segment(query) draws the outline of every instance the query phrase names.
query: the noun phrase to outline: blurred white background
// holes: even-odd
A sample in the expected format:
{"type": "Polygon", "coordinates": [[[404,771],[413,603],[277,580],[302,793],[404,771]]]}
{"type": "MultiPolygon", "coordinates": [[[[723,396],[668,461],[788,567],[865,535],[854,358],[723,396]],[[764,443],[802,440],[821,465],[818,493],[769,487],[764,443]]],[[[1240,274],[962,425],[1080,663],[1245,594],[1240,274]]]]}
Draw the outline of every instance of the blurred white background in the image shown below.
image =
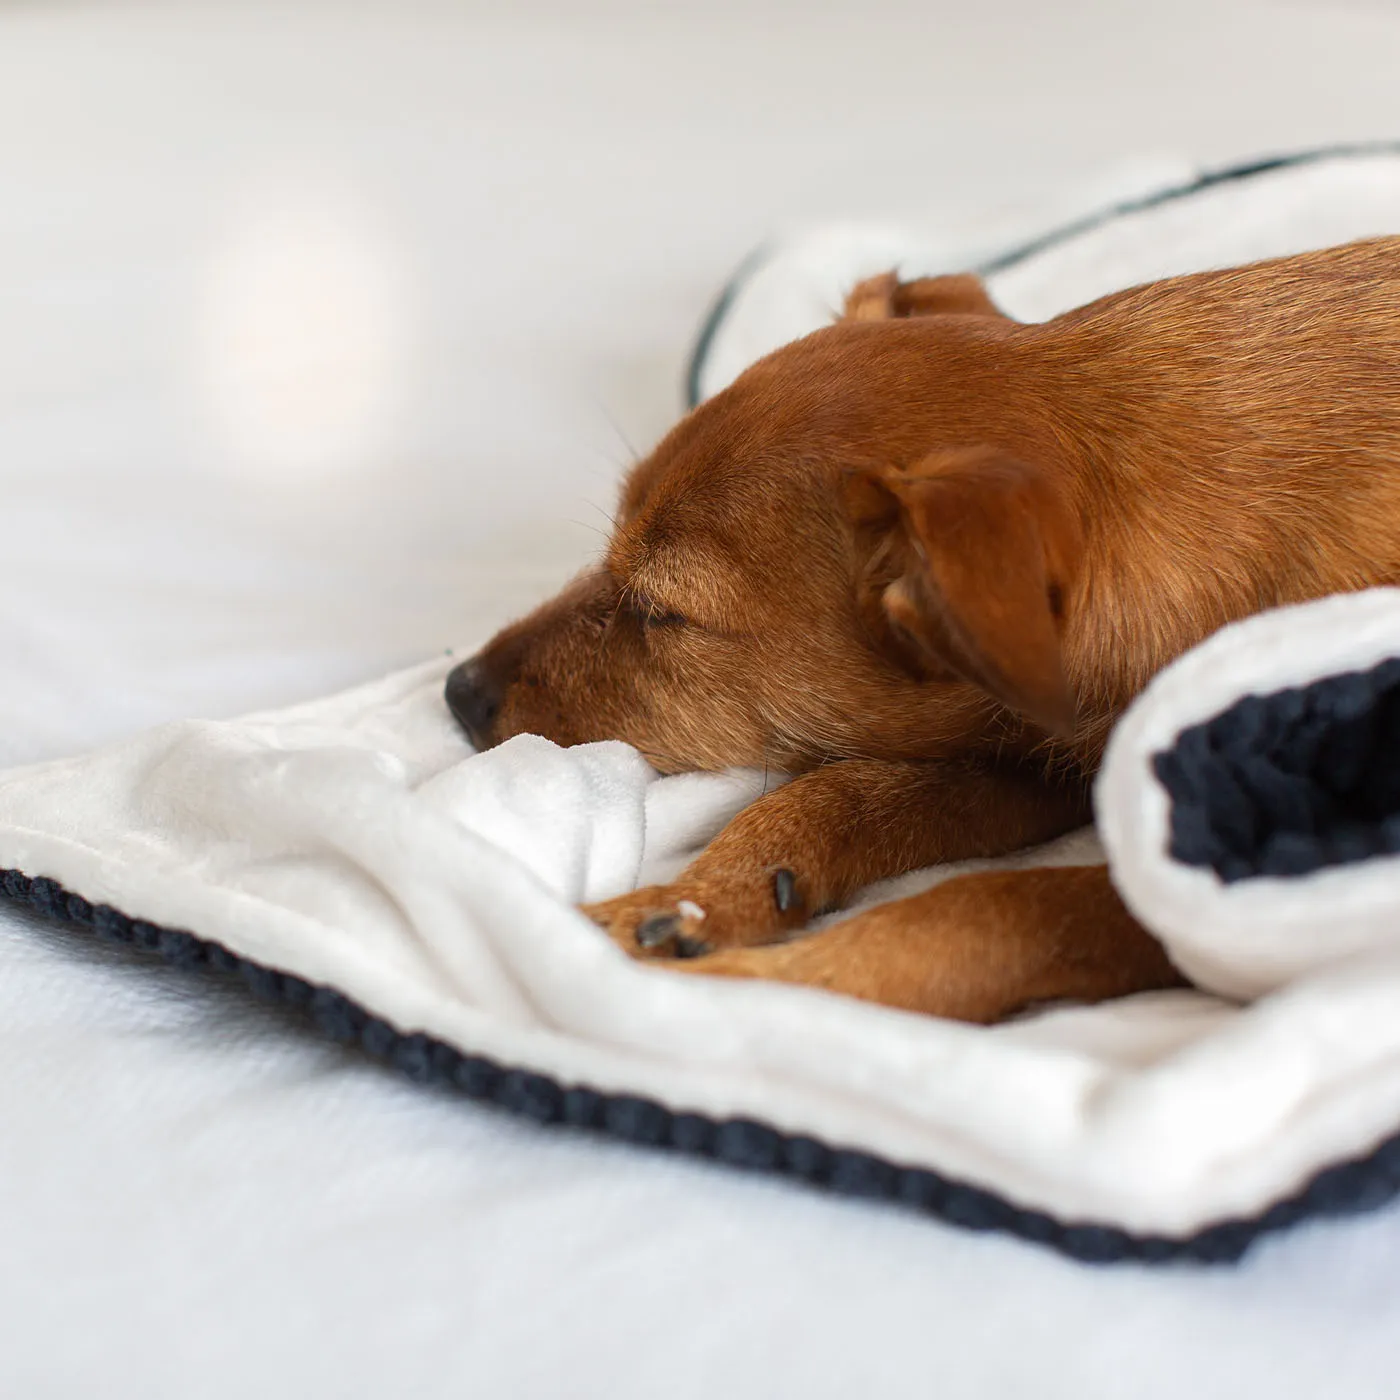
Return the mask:
{"type": "MultiPolygon", "coordinates": [[[[116,3],[0,4],[0,761],[48,758],[184,714],[226,714],[315,695],[484,634],[596,550],[620,469],[677,417],[685,352],[708,303],[740,257],[775,231],[832,218],[903,220],[945,228],[1023,210],[1144,153],[1205,162],[1400,133],[1400,4],[1368,3],[709,0],[705,3],[116,3]]],[[[405,1086],[214,989],[10,920],[0,921],[0,1393],[38,1395],[968,1395],[1390,1395],[1400,1350],[1400,1212],[1299,1231],[1231,1274],[1095,1274],[1023,1247],[585,1139],[554,1136],[405,1086]]]]}

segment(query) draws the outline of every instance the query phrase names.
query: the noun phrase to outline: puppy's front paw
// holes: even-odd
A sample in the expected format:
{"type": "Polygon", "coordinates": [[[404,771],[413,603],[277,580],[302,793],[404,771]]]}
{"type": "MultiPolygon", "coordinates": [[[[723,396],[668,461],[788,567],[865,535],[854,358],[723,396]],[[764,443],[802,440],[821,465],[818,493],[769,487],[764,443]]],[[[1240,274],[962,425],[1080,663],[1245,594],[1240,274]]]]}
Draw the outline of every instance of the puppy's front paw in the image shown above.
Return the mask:
{"type": "Polygon", "coordinates": [[[809,913],[799,879],[792,870],[780,867],[766,872],[757,881],[684,880],[668,886],[654,886],[583,908],[627,953],[640,958],[695,958],[721,948],[744,947],[781,941],[807,921],[809,913]]]}

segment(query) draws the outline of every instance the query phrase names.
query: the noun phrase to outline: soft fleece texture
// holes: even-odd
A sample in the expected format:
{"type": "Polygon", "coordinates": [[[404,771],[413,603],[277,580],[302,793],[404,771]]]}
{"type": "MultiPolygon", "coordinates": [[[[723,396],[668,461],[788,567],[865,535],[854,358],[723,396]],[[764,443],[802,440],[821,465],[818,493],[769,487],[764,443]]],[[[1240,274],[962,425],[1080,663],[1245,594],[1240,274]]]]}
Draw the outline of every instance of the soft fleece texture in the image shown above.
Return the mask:
{"type": "MultiPolygon", "coordinates": [[[[1387,930],[1399,887],[1385,859],[1288,883],[1244,882],[1213,901],[1209,874],[1177,875],[1162,853],[1161,792],[1149,768],[1153,746],[1241,694],[1366,665],[1400,647],[1400,608],[1382,592],[1257,618],[1227,631],[1162,675],[1123,723],[1100,783],[1115,879],[1186,970],[1221,997],[1277,993],[1248,1007],[1186,991],[1051,1013],[990,1031],[904,1015],[792,988],[702,980],[635,965],[614,949],[571,908],[672,871],[762,786],[760,774],[658,779],[620,743],[565,750],[529,736],[474,758],[444,712],[439,694],[450,657],[325,701],[227,723],[177,723],[93,755],[14,771],[0,779],[0,863],[151,923],[191,930],[242,957],[340,991],[399,1028],[606,1093],[628,1093],[717,1118],[746,1118],[975,1184],[1018,1206],[1147,1234],[1182,1236],[1230,1217],[1258,1215],[1327,1166],[1363,1155],[1400,1127],[1399,1030],[1391,1013],[1400,973],[1387,930]],[[1326,934],[1298,943],[1297,923],[1326,934]]],[[[1289,213],[1326,207],[1327,240],[1400,226],[1400,157],[1367,153],[1293,165],[1127,213],[1015,261],[992,287],[1009,309],[1026,315],[1144,275],[1315,242],[1321,224],[1289,213]]],[[[1019,860],[1095,859],[1087,835],[1019,860]]],[[[884,898],[953,872],[940,869],[868,893],[884,898]]]]}
{"type": "MultiPolygon", "coordinates": [[[[608,505],[625,455],[599,404],[641,450],[676,416],[684,352],[707,303],[747,248],[776,229],[852,215],[975,226],[1010,201],[1026,209],[1107,163],[1166,144],[1215,165],[1260,152],[1393,132],[1400,15],[1379,5],[1198,0],[1163,7],[905,0],[527,6],[480,5],[117,0],[105,5],[0,6],[1,302],[0,764],[73,754],[174,718],[235,715],[337,691],[472,639],[541,596],[596,543],[588,501],[608,505]],[[411,271],[415,307],[406,401],[366,473],[331,465],[321,478],[229,472],[201,413],[187,328],[199,308],[203,259],[271,173],[276,194],[350,190],[411,271]]],[[[1232,1269],[1089,1269],[1038,1248],[580,1132],[554,1130],[414,1084],[271,1013],[233,981],[190,974],[0,907],[0,1391],[9,1396],[129,1396],[149,1400],[362,1396],[753,1400],[940,1395],[940,1400],[1391,1397],[1400,1360],[1400,1207],[1277,1234],[1232,1269]]]]}

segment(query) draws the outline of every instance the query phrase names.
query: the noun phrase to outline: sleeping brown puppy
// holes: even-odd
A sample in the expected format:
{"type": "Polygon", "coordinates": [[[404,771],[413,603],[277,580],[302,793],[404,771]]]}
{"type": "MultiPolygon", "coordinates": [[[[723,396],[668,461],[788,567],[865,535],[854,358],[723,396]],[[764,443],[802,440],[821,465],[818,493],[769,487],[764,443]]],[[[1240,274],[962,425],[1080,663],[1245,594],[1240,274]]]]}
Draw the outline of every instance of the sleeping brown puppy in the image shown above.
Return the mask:
{"type": "Polygon", "coordinates": [[[1179,981],[1158,945],[1126,913],[1101,866],[971,874],[794,939],[813,913],[842,905],[862,884],[933,863],[1002,854],[1065,832],[1089,819],[1089,786],[1114,719],[1159,668],[1226,622],[1278,604],[1400,580],[1400,237],[1126,290],[1044,324],[1020,325],[999,314],[975,278],[873,279],[854,291],[844,320],[772,354],[683,420],[628,477],[605,561],[451,673],[447,701],[479,747],[528,731],[564,744],[623,738],[663,771],[763,764],[798,776],[740,813],[673,885],[640,890],[587,911],[636,956],[677,958],[686,971],[799,982],[934,1014],[988,1022],[1042,999],[1097,1000],[1179,981]]]}

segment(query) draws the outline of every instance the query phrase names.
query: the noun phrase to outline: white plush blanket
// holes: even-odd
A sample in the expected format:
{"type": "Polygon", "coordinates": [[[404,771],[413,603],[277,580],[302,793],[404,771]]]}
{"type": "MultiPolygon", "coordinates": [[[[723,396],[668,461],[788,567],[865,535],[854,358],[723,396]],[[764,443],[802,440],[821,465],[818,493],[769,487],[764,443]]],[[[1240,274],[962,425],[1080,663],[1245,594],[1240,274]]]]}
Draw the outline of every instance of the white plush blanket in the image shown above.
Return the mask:
{"type": "MultiPolygon", "coordinates": [[[[530,736],[473,757],[440,703],[449,656],[324,701],[232,722],[180,722],[85,756],[13,770],[0,777],[0,865],[156,926],[189,931],[252,964],[335,990],[397,1031],[569,1085],[721,1124],[741,1119],[770,1127],[787,1146],[808,1139],[901,1169],[900,1182],[969,1183],[1043,1235],[1057,1222],[1101,1224],[1134,1238],[1186,1238],[1224,1222],[1256,1219],[1332,1166],[1365,1157],[1400,1129],[1400,953],[1390,933],[1400,908],[1400,875],[1388,857],[1290,880],[1222,884],[1208,872],[1178,867],[1165,849],[1166,810],[1151,758],[1180,731],[1243,696],[1361,668],[1400,651],[1400,601],[1379,592],[1252,620],[1221,635],[1163,675],[1122,724],[1099,788],[1101,826],[1119,887],[1206,991],[1145,996],[1098,1008],[1064,1008],[990,1030],[913,1017],[798,989],[686,978],[628,961],[572,908],[674,870],[762,787],[759,774],[658,778],[621,743],[564,750],[530,736]]],[[[1400,228],[1400,156],[1375,153],[1302,164],[1206,187],[1078,230],[994,274],[992,292],[1013,315],[1045,315],[1114,286],[1179,270],[1400,228]]],[[[777,252],[730,298],[696,378],[710,392],[747,356],[804,327],[774,306],[820,308],[851,276],[889,264],[891,242],[851,232],[777,252]]],[[[1020,860],[1096,859],[1087,833],[1020,860]]],[[[900,261],[907,272],[941,265],[911,237],[900,261]]],[[[866,893],[874,900],[953,872],[936,870],[866,893]]],[[[1102,1252],[1098,1237],[1072,1236],[1066,1247],[1102,1252]]],[[[1366,1168],[1371,1195],[1385,1163],[1366,1168]]]]}

